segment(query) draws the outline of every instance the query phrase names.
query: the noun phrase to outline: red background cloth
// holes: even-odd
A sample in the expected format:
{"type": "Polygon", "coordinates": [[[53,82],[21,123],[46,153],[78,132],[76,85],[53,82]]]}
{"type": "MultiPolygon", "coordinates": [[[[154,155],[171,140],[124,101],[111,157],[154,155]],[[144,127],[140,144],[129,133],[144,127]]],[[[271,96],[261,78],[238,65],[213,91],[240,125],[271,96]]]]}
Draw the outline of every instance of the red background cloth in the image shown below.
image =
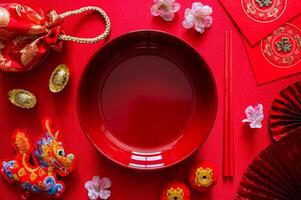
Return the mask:
{"type": "MultiPolygon", "coordinates": [[[[154,29],[166,31],[185,40],[195,48],[206,60],[213,72],[218,86],[219,106],[216,121],[210,136],[203,146],[189,159],[171,168],[159,171],[142,172],[126,169],[113,163],[97,152],[83,133],[78,122],[76,111],[76,91],[81,73],[95,52],[101,48],[101,43],[89,45],[65,42],[61,53],[53,53],[46,59],[44,63],[32,71],[21,74],[14,74],[0,73],[0,159],[9,158],[15,154],[11,145],[11,135],[15,128],[28,128],[32,137],[42,134],[40,119],[46,116],[52,117],[60,128],[67,147],[76,155],[76,169],[72,174],[64,179],[66,190],[62,198],[66,199],[79,200],[87,199],[87,193],[84,187],[84,183],[95,175],[106,176],[113,181],[111,200],[155,200],[159,198],[161,188],[165,181],[176,178],[182,180],[187,179],[189,168],[195,160],[207,160],[217,167],[219,177],[217,185],[209,192],[204,194],[192,193],[192,200],[203,199],[211,199],[226,200],[233,199],[242,175],[248,165],[257,154],[271,142],[267,124],[267,117],[273,97],[285,86],[300,79],[300,74],[259,87],[257,86],[239,33],[217,0],[203,0],[202,2],[213,7],[214,25],[202,36],[192,31],[186,31],[181,24],[185,7],[191,7],[192,0],[177,0],[183,7],[173,22],[167,23],[158,18],[151,17],[150,10],[153,0],[130,0],[126,1],[116,0],[103,0],[99,1],[91,0],[64,1],[60,0],[39,1],[35,0],[25,0],[21,2],[42,7],[46,10],[54,8],[59,13],[84,6],[93,5],[103,8],[111,18],[112,24],[112,30],[110,40],[129,31],[143,29],[154,29]],[[224,30],[233,30],[234,75],[233,104],[235,147],[235,177],[229,181],[224,180],[221,175],[222,169],[223,111],[224,51],[224,30]],[[53,69],[60,63],[66,63],[71,69],[71,81],[64,92],[57,94],[52,94],[48,89],[48,80],[53,69]],[[23,110],[11,105],[7,99],[7,92],[14,88],[22,88],[30,90],[37,96],[38,104],[34,110],[23,110]],[[266,117],[263,124],[263,128],[259,130],[252,130],[240,122],[245,117],[244,110],[249,104],[263,103],[266,117]]],[[[81,16],[68,18],[63,26],[66,33],[78,36],[94,36],[104,29],[97,15],[81,16]]],[[[0,183],[0,199],[12,200],[19,198],[20,192],[16,187],[9,184],[1,178],[0,183]]],[[[43,197],[38,195],[31,199],[40,199],[43,197]]]]}

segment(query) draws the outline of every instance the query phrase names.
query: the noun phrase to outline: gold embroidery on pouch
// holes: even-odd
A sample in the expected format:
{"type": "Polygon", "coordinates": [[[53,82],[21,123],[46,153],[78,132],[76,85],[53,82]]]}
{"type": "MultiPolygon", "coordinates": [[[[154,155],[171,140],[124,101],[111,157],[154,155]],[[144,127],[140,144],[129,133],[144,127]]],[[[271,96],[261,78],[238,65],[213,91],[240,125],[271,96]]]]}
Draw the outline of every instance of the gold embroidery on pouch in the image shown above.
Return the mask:
{"type": "Polygon", "coordinates": [[[44,33],[45,31],[44,27],[43,27],[40,25],[32,25],[29,30],[28,33],[28,34],[32,35],[41,34],[39,33],[44,33]]]}
{"type": "Polygon", "coordinates": [[[15,4],[10,7],[13,8],[14,8],[16,12],[16,14],[20,17],[23,15],[21,14],[25,12],[25,8],[21,5],[19,4],[15,4]]]}
{"type": "Polygon", "coordinates": [[[26,66],[30,63],[37,54],[39,52],[38,48],[36,44],[36,41],[35,41],[21,50],[20,49],[21,56],[20,58],[23,65],[26,66]]]}
{"type": "Polygon", "coordinates": [[[0,27],[6,27],[9,23],[10,19],[10,15],[7,9],[0,7],[0,27]]]}
{"type": "Polygon", "coordinates": [[[0,67],[5,68],[9,68],[10,67],[12,62],[9,60],[9,61],[3,56],[1,52],[0,53],[0,67]]]}
{"type": "Polygon", "coordinates": [[[1,41],[0,44],[0,50],[4,48],[5,46],[1,41]]]}

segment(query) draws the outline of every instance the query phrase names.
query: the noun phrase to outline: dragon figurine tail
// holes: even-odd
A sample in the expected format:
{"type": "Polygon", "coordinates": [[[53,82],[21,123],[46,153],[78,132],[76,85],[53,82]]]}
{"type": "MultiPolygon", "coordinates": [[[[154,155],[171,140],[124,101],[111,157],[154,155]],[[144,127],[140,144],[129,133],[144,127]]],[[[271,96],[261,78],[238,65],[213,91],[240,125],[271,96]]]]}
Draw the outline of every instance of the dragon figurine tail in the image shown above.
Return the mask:
{"type": "Polygon", "coordinates": [[[31,144],[29,139],[26,135],[24,131],[18,130],[17,129],[14,135],[14,143],[16,147],[16,149],[19,153],[24,154],[29,153],[31,149],[31,144]]]}

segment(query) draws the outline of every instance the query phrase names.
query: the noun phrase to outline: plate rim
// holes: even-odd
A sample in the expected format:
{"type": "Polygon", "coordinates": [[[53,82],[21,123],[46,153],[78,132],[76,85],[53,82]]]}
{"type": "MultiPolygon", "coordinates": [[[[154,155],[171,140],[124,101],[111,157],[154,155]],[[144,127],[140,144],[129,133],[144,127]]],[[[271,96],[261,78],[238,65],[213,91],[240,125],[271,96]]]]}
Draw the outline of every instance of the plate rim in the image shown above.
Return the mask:
{"type": "Polygon", "coordinates": [[[161,30],[151,29],[139,29],[135,30],[129,31],[123,34],[116,35],[114,38],[110,38],[110,40],[102,46],[91,56],[86,64],[83,69],[79,79],[76,91],[76,112],[78,121],[80,125],[81,130],[86,136],[89,141],[104,157],[112,162],[117,164],[128,169],[140,171],[155,171],[165,169],[178,164],[185,160],[194,154],[204,143],[208,138],[211,133],[213,128],[216,121],[217,114],[218,110],[218,100],[219,100],[218,96],[217,85],[215,77],[211,69],[204,58],[200,54],[198,51],[185,40],[177,36],[167,32],[161,30]],[[213,119],[211,123],[208,127],[208,134],[205,136],[203,141],[198,144],[195,148],[191,150],[191,152],[173,162],[166,165],[161,166],[154,168],[141,168],[128,165],[121,162],[115,158],[110,156],[99,147],[93,140],[88,132],[84,127],[80,113],[80,101],[81,97],[80,92],[82,83],[84,79],[84,75],[85,75],[93,58],[104,48],[110,46],[112,42],[121,37],[125,37],[128,35],[139,33],[143,33],[144,32],[152,32],[158,34],[165,34],[172,38],[173,38],[181,42],[186,46],[194,51],[199,58],[203,61],[206,67],[211,80],[213,84],[213,90],[214,102],[213,104],[214,110],[212,114],[213,119]]]}

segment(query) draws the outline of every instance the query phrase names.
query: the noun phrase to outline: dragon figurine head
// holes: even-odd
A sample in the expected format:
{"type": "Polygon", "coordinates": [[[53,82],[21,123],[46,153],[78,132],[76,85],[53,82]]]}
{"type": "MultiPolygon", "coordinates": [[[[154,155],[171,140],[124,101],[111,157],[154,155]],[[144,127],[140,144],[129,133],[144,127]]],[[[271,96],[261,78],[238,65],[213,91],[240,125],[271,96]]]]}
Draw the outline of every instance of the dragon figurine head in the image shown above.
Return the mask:
{"type": "Polygon", "coordinates": [[[73,169],[73,165],[74,155],[70,153],[68,154],[67,155],[65,151],[61,141],[58,140],[59,132],[57,129],[53,134],[53,132],[50,127],[51,127],[51,122],[49,119],[45,119],[47,120],[44,120],[44,128],[46,132],[45,136],[41,137],[36,143],[36,147],[37,147],[34,153],[34,154],[37,159],[37,160],[42,167],[49,168],[53,168],[59,175],[64,176],[68,175],[72,170],[73,169]]]}

